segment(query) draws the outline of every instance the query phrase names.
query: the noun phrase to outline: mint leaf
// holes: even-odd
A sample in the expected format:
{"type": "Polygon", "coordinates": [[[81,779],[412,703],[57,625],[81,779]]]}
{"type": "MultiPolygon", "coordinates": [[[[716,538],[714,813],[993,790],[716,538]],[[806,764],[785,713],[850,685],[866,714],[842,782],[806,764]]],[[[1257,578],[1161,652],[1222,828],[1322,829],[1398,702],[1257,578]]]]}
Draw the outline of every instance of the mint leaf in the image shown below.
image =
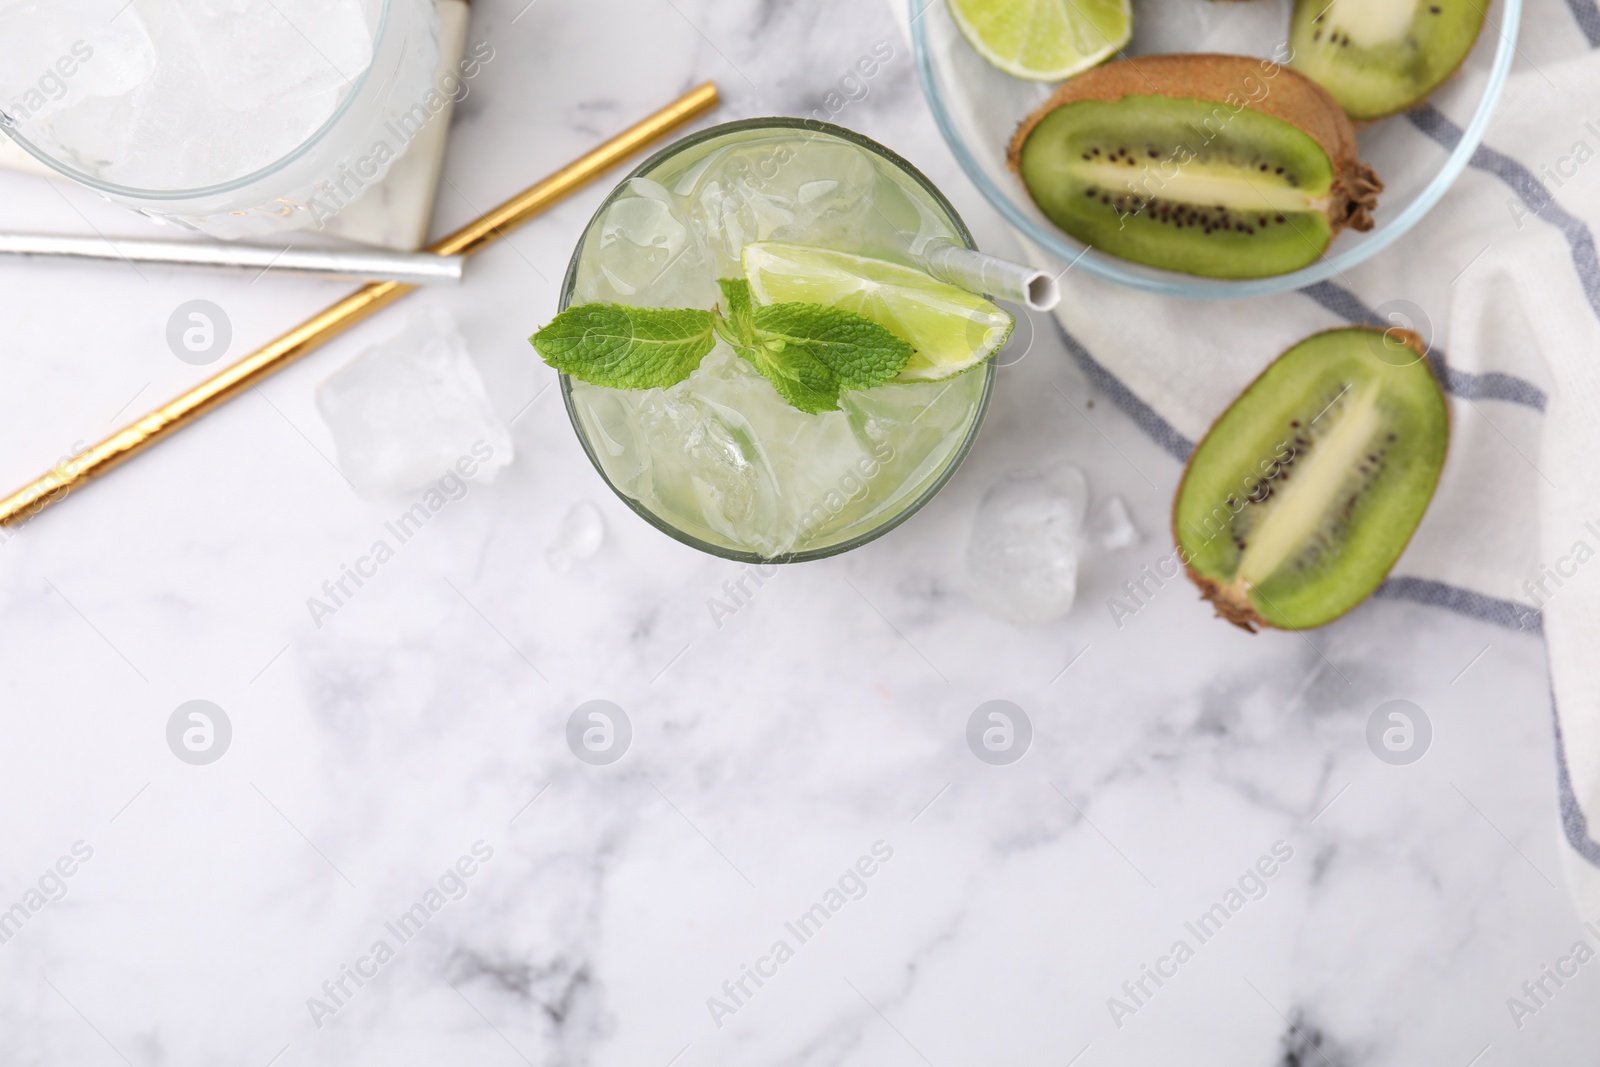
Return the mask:
{"type": "Polygon", "coordinates": [[[797,349],[831,369],[843,389],[864,389],[892,380],[907,365],[915,351],[913,346],[886,328],[864,317],[842,309],[808,304],[777,304],[756,308],[753,315],[756,344],[783,342],[785,355],[792,359],[797,349]]]}
{"type": "Polygon", "coordinates": [[[739,278],[719,279],[719,286],[722,290],[727,308],[726,318],[731,326],[733,334],[744,347],[755,343],[754,331],[753,304],[750,285],[746,280],[739,278]]]}
{"type": "Polygon", "coordinates": [[[529,339],[546,364],[583,381],[600,386],[631,389],[667,388],[687,378],[715,346],[715,312],[690,309],[670,310],[595,303],[569,308],[529,339]]]}
{"type": "Polygon", "coordinates": [[[830,367],[802,346],[790,346],[781,340],[771,340],[748,347],[738,347],[737,351],[771,382],[782,397],[799,410],[813,414],[837,409],[841,383],[830,367]]]}

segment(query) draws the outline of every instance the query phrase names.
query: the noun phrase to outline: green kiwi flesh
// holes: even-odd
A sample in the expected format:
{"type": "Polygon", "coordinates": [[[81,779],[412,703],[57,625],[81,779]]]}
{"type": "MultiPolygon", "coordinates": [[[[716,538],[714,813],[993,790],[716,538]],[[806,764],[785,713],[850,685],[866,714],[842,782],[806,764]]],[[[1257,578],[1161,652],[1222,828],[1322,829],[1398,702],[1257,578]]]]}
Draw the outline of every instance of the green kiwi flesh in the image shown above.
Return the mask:
{"type": "Polygon", "coordinates": [[[1333,162],[1315,139],[1288,122],[1258,111],[1242,110],[1219,123],[1216,102],[1152,95],[1124,97],[1116,101],[1084,100],[1060,105],[1036,124],[1020,152],[1018,168],[1023,181],[1043,213],[1074,238],[1122,258],[1169,270],[1220,278],[1252,278],[1287,273],[1309,265],[1323,254],[1335,233],[1328,213],[1335,176],[1333,162]]]}
{"type": "Polygon", "coordinates": [[[1314,335],[1283,354],[1221,416],[1191,456],[1174,504],[1174,533],[1190,575],[1220,616],[1244,628],[1304,629],[1322,625],[1350,611],[1378,588],[1402,553],[1430,503],[1446,458],[1450,429],[1448,406],[1419,338],[1407,331],[1356,327],[1314,335]]]}
{"type": "Polygon", "coordinates": [[[1485,22],[1487,0],[1297,0],[1291,26],[1292,65],[1327,89],[1352,119],[1371,120],[1401,111],[1423,100],[1458,68],[1473,46],[1485,22]]]}

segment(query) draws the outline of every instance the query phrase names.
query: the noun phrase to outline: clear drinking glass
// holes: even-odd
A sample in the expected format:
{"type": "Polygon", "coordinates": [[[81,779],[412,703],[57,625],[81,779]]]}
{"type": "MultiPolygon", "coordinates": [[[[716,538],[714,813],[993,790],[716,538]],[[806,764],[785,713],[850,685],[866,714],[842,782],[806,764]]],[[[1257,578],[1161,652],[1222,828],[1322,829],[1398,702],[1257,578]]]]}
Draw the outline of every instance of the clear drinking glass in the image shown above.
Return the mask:
{"type": "MultiPolygon", "coordinates": [[[[882,536],[923,507],[948,481],[973,446],[990,399],[995,372],[991,363],[943,381],[889,384],[841,396],[841,410],[811,415],[790,407],[767,381],[720,343],[689,379],[667,390],[630,391],[595,387],[563,375],[561,385],[573,426],[596,469],[624,502],[653,525],[685,544],[727,559],[748,562],[798,562],[839,554],[882,536]]],[[[843,128],[810,120],[767,118],[723,124],[679,141],[639,166],[602,204],[580,240],[567,273],[561,307],[600,301],[652,307],[709,308],[720,302],[717,278],[742,275],[738,252],[748,241],[777,239],[920,267],[918,253],[940,239],[975,248],[970,232],[942,194],[910,164],[883,146],[843,128]]]]}
{"type": "Polygon", "coordinates": [[[0,126],[24,150],[51,168],[112,200],[159,220],[229,240],[318,225],[379,182],[416,136],[441,111],[450,87],[433,85],[439,62],[439,15],[432,0],[268,0],[241,6],[183,0],[19,0],[8,9],[1,5],[0,44],[0,126]]]}

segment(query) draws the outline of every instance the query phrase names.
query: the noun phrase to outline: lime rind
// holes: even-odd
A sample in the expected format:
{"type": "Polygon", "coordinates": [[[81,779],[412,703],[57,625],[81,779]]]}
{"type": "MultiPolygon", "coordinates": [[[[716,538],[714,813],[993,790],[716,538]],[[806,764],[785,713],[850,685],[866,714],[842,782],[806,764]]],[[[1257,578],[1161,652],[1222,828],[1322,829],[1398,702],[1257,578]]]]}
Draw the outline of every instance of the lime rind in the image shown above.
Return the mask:
{"type": "Polygon", "coordinates": [[[786,242],[758,242],[745,246],[741,261],[757,304],[804,303],[838,307],[865,316],[911,343],[917,351],[895,381],[922,382],[946,380],[983,364],[1004,346],[1015,325],[1014,318],[989,300],[902,264],[786,242]]]}
{"type": "Polygon", "coordinates": [[[893,381],[905,383],[945,381],[975,370],[987,363],[1007,342],[1015,326],[1015,319],[1006,315],[1008,321],[998,328],[983,345],[976,349],[968,360],[954,364],[935,364],[921,361],[920,351],[893,381]]]}
{"type": "Polygon", "coordinates": [[[948,0],[952,17],[965,38],[984,59],[1009,74],[1022,79],[1051,82],[1065,80],[1114,56],[1130,41],[1132,33],[1131,0],[948,0]]]}

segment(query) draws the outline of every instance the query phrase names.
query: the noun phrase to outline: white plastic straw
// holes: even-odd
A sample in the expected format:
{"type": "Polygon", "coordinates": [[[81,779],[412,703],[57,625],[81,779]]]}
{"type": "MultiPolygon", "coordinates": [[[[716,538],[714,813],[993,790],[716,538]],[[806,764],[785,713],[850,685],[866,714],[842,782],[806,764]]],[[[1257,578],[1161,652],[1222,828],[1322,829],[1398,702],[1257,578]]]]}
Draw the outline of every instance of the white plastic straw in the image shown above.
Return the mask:
{"type": "Polygon", "coordinates": [[[1059,285],[1054,277],[1036,268],[965,248],[948,242],[941,242],[929,248],[924,258],[930,272],[934,277],[972,292],[1023,305],[1035,311],[1049,312],[1059,304],[1061,297],[1059,285]]]}

